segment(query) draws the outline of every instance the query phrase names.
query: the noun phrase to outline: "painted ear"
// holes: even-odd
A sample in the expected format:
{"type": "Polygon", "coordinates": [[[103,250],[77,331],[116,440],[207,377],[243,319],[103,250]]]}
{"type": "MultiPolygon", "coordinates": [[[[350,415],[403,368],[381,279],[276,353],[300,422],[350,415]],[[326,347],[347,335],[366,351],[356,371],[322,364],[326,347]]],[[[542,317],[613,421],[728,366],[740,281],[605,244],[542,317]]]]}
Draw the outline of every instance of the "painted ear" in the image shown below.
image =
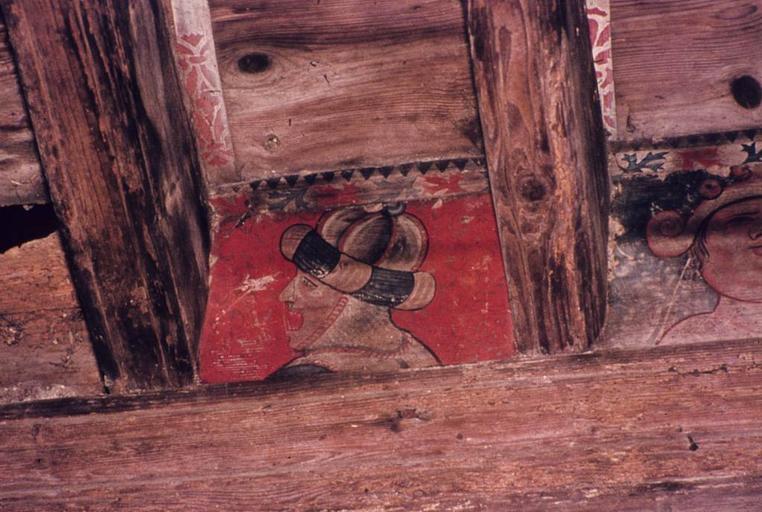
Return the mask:
{"type": "Polygon", "coordinates": [[[664,211],[656,214],[651,218],[647,226],[647,240],[649,248],[654,255],[658,257],[674,257],[679,256],[688,251],[693,243],[695,237],[695,233],[690,233],[686,231],[686,222],[682,215],[675,211],[664,211]]]}

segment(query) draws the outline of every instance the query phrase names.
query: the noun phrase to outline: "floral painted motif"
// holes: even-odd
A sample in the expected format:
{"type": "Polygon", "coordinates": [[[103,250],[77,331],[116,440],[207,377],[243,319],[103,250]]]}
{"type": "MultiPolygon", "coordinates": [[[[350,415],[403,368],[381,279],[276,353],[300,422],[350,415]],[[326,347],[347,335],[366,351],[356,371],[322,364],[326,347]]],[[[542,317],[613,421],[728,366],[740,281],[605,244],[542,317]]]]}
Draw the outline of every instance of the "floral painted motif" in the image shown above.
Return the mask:
{"type": "Polygon", "coordinates": [[[656,148],[618,152],[614,156],[616,163],[616,168],[611,169],[613,176],[633,174],[657,174],[663,176],[674,172],[695,171],[702,170],[720,175],[728,175],[732,167],[751,163],[762,162],[762,134],[728,134],[734,141],[720,144],[700,144],[695,146],[671,148],[656,148]]]}
{"type": "Polygon", "coordinates": [[[233,153],[231,139],[224,108],[220,85],[212,50],[212,41],[201,33],[178,34],[176,46],[179,67],[183,75],[184,85],[191,103],[192,117],[198,141],[201,158],[206,166],[218,168],[233,164],[233,153]]]}
{"type": "Polygon", "coordinates": [[[587,10],[590,34],[599,92],[604,126],[608,133],[609,138],[615,139],[617,134],[616,123],[616,110],[614,88],[612,53],[612,45],[609,0],[587,0],[587,10]]]}

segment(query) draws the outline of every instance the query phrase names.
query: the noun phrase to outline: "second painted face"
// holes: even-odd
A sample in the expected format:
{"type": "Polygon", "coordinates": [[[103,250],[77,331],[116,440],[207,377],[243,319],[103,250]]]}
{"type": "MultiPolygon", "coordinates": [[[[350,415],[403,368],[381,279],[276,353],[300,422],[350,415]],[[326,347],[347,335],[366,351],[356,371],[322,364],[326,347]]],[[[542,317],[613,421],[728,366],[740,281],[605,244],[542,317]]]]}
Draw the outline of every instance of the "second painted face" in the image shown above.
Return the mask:
{"type": "Polygon", "coordinates": [[[304,350],[314,344],[331,325],[335,319],[332,314],[339,306],[339,302],[345,295],[322,283],[314,277],[301,271],[297,271],[297,275],[293,278],[280,294],[279,298],[286,306],[286,316],[285,320],[287,333],[291,347],[296,350],[304,350]]]}
{"type": "Polygon", "coordinates": [[[758,196],[738,201],[725,206],[716,211],[708,220],[703,242],[707,253],[702,256],[702,275],[707,283],[721,295],[743,301],[762,302],[762,197],[758,196]]]}

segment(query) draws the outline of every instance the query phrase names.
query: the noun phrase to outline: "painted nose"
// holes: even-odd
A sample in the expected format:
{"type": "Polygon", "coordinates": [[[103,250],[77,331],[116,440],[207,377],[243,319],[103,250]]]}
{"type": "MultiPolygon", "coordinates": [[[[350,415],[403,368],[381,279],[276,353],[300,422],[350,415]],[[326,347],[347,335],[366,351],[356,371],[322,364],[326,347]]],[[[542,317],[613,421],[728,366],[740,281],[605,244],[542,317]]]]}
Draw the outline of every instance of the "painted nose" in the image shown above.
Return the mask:
{"type": "Polygon", "coordinates": [[[279,296],[279,300],[282,302],[294,302],[295,296],[295,285],[296,279],[292,279],[288,284],[282,291],[279,296]]]}

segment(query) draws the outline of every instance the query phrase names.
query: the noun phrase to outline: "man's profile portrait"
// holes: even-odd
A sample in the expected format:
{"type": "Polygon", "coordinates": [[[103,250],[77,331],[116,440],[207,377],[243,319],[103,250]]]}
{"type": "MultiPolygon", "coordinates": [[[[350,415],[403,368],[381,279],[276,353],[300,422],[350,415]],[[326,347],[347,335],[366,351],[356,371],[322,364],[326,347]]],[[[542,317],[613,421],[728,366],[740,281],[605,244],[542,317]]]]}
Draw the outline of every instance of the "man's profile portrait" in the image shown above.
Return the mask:
{"type": "Polygon", "coordinates": [[[325,372],[381,372],[438,365],[439,360],[420,339],[395,324],[391,316],[391,309],[414,310],[426,307],[435,297],[436,285],[433,275],[420,270],[428,250],[428,236],[423,223],[400,207],[385,207],[377,211],[368,211],[362,208],[345,208],[323,214],[315,227],[304,224],[291,225],[282,235],[280,246],[282,255],[296,266],[296,275],[281,292],[279,298],[285,305],[286,325],[289,344],[300,355],[277,372],[276,376],[325,372]]]}

